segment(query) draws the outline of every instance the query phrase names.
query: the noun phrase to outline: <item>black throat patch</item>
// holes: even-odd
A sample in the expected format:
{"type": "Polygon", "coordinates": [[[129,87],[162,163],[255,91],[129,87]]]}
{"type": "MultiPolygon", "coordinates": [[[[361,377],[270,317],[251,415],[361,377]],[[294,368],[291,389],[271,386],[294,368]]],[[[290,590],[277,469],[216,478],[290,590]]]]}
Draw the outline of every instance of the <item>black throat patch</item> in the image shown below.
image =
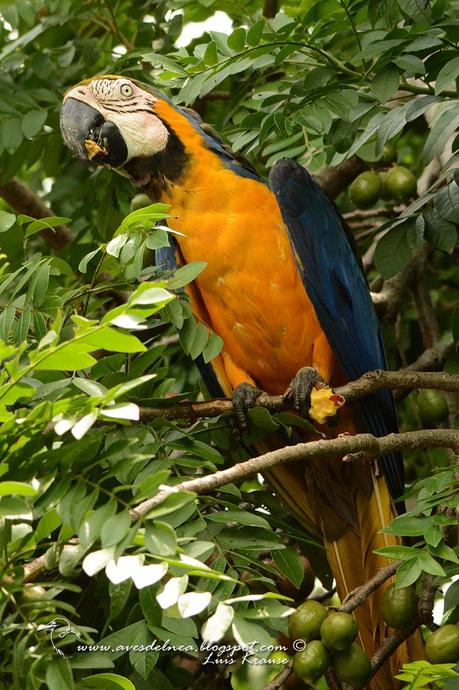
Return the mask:
{"type": "Polygon", "coordinates": [[[161,120],[167,129],[169,134],[166,146],[163,150],[149,157],[138,157],[131,160],[123,166],[134,182],[136,186],[144,188],[150,198],[160,199],[161,194],[167,187],[169,182],[175,182],[179,180],[185,169],[190,157],[186,152],[183,143],[167,123],[161,120]]]}

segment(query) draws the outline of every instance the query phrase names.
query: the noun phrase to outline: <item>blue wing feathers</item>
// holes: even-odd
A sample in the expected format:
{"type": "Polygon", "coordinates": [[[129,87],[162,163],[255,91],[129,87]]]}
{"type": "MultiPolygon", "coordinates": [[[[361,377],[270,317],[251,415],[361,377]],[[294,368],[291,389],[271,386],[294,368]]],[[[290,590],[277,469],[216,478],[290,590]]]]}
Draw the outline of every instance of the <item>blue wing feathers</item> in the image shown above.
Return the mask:
{"type": "MultiPolygon", "coordinates": [[[[318,319],[343,370],[350,379],[354,379],[371,370],[387,368],[379,326],[363,271],[347,235],[342,218],[334,205],[303,167],[293,161],[283,160],[275,165],[270,176],[270,185],[277,198],[287,228],[297,264],[306,290],[314,306],[318,319]]],[[[359,414],[363,427],[378,437],[398,430],[396,411],[391,392],[384,390],[367,397],[359,407],[359,414]]],[[[392,497],[399,497],[403,492],[403,465],[400,455],[392,454],[382,458],[381,463],[392,497]]]]}

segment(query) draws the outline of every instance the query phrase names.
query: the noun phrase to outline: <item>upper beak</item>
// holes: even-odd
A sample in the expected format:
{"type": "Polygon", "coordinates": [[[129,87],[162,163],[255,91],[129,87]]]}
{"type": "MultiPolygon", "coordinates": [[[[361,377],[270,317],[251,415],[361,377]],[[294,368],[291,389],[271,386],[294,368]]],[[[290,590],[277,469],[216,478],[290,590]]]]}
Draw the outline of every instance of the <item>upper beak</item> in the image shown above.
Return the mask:
{"type": "Polygon", "coordinates": [[[125,163],[128,157],[127,147],[119,129],[113,122],[106,121],[100,112],[91,106],[78,99],[68,96],[63,103],[60,115],[60,127],[66,145],[81,159],[87,161],[92,161],[97,164],[106,164],[112,167],[118,167],[125,163]]]}

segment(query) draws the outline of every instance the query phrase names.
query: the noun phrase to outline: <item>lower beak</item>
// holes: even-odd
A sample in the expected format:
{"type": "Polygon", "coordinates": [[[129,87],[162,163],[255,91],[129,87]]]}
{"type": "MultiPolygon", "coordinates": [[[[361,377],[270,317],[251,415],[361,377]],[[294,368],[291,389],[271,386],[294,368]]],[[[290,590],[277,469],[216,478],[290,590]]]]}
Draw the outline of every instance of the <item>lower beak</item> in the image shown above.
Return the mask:
{"type": "Polygon", "coordinates": [[[84,161],[91,161],[99,165],[104,164],[114,167],[118,167],[125,163],[128,157],[127,147],[119,129],[113,122],[105,121],[102,115],[94,108],[77,99],[70,97],[65,100],[60,113],[60,127],[65,142],[74,154],[84,161]]]}

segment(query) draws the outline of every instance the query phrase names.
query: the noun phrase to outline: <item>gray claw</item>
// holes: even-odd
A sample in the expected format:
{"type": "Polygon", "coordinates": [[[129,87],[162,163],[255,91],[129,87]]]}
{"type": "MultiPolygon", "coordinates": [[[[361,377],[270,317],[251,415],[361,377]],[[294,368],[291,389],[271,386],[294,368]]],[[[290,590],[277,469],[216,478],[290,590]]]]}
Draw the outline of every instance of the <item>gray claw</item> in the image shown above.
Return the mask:
{"type": "Polygon", "coordinates": [[[293,406],[299,413],[303,417],[308,417],[309,409],[311,405],[311,392],[314,387],[319,386],[329,385],[318,372],[312,367],[303,367],[297,373],[291,382],[283,397],[285,403],[293,403],[293,406]]]}
{"type": "Polygon", "coordinates": [[[256,401],[263,391],[248,383],[241,383],[234,389],[232,398],[234,414],[235,414],[238,425],[245,432],[249,427],[248,411],[255,406],[256,401]]]}

